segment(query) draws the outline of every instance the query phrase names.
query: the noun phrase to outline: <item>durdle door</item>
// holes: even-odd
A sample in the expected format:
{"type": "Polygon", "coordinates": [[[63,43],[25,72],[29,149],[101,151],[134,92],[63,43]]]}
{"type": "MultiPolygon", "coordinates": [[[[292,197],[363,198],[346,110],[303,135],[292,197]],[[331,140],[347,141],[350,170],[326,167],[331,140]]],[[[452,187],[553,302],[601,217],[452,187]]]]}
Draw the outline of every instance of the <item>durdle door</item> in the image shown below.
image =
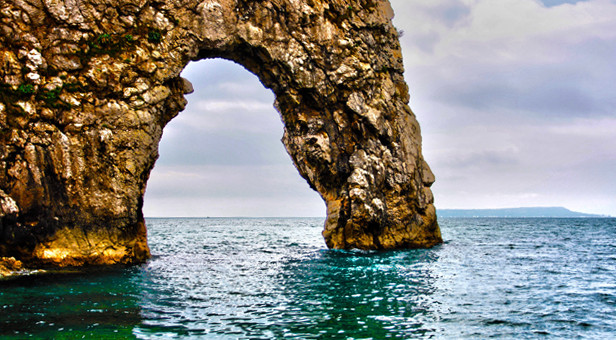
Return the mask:
{"type": "Polygon", "coordinates": [[[420,128],[408,104],[409,96],[403,76],[402,56],[396,29],[392,25],[393,10],[385,0],[4,0],[0,1],[0,257],[14,257],[30,265],[76,265],[144,262],[149,256],[142,206],[146,182],[158,156],[158,145],[164,126],[186,106],[185,94],[192,91],[192,84],[178,76],[189,61],[218,57],[233,60],[255,74],[276,96],[275,105],[285,124],[283,142],[299,172],[327,203],[327,215],[323,235],[330,248],[386,249],[428,247],[442,243],[430,187],[435,178],[422,156],[420,128]]]}

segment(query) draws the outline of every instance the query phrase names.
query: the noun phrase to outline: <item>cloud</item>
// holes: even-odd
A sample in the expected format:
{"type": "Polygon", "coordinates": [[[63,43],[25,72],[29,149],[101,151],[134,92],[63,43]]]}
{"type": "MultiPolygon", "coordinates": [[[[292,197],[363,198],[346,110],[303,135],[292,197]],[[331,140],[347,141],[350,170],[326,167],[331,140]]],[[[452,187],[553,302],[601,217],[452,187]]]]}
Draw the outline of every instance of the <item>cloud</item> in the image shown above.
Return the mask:
{"type": "Polygon", "coordinates": [[[608,0],[569,1],[501,0],[452,0],[414,1],[392,0],[396,16],[393,23],[406,32],[401,41],[405,58],[406,76],[411,92],[411,106],[418,116],[424,138],[424,154],[438,178],[434,188],[437,205],[441,207],[493,207],[535,205],[568,205],[582,210],[616,215],[616,205],[610,197],[616,195],[616,186],[613,175],[616,139],[610,131],[614,131],[616,90],[612,84],[616,74],[613,62],[616,58],[616,2],[608,0]],[[457,15],[447,16],[445,8],[457,15]]]}
{"type": "Polygon", "coordinates": [[[272,100],[267,102],[255,100],[249,97],[242,100],[231,100],[227,99],[217,100],[199,100],[195,102],[190,100],[186,111],[182,112],[170,127],[175,128],[183,129],[187,127],[204,131],[239,130],[255,133],[261,132],[269,134],[276,133],[282,137],[283,125],[278,113],[273,109],[273,95],[266,98],[272,100]],[[267,131],[269,129],[274,131],[267,131]]]}
{"type": "Polygon", "coordinates": [[[190,80],[193,84],[195,89],[199,89],[199,93],[194,95],[199,97],[199,99],[213,99],[218,100],[225,99],[229,99],[243,100],[247,98],[257,99],[265,97],[272,98],[271,91],[265,89],[256,76],[251,73],[242,66],[232,61],[217,58],[207,60],[207,62],[191,62],[186,69],[182,72],[182,76],[190,80]]]}
{"type": "Polygon", "coordinates": [[[450,150],[440,157],[435,160],[435,163],[443,166],[461,168],[475,168],[480,167],[484,168],[488,167],[493,168],[510,167],[520,163],[517,157],[518,151],[512,148],[507,149],[493,150],[482,150],[478,151],[472,150],[462,150],[458,149],[450,150]]]}
{"type": "Polygon", "coordinates": [[[574,4],[579,2],[588,1],[586,0],[541,0],[541,2],[544,6],[548,7],[559,6],[565,4],[574,4]]]}
{"type": "Polygon", "coordinates": [[[325,211],[325,205],[317,193],[311,190],[295,169],[289,169],[288,165],[252,165],[218,165],[158,166],[148,184],[144,214],[149,217],[166,216],[267,216],[323,216],[325,211]]]}
{"type": "Polygon", "coordinates": [[[165,137],[159,151],[161,157],[158,164],[197,165],[252,165],[275,164],[290,164],[291,160],[279,139],[266,135],[250,133],[238,133],[233,131],[202,133],[198,130],[184,129],[183,134],[179,134],[174,138],[165,137]]]}
{"type": "Polygon", "coordinates": [[[409,13],[407,18],[395,22],[406,32],[414,32],[415,25],[420,28],[413,33],[404,35],[405,60],[411,87],[427,98],[457,107],[462,106],[484,109],[513,109],[548,116],[556,113],[571,116],[594,114],[601,115],[612,114],[615,90],[606,90],[616,75],[616,69],[609,65],[616,55],[616,23],[616,4],[609,1],[587,1],[572,5],[547,8],[532,0],[486,0],[466,1],[469,10],[452,26],[450,20],[425,10],[449,4],[455,8],[454,2],[439,1],[435,4],[411,3],[397,0],[393,4],[403,15],[409,13]],[[430,49],[425,49],[423,40],[427,34],[433,45],[430,49]]]}
{"type": "Polygon", "coordinates": [[[267,164],[290,164],[291,160],[280,141],[283,134],[283,125],[279,116],[273,107],[274,95],[262,86],[256,77],[235,63],[219,59],[190,64],[182,75],[193,82],[195,93],[188,96],[188,104],[186,110],[182,112],[166,126],[159,152],[161,156],[157,164],[161,166],[176,165],[233,165],[256,166],[267,164]]]}

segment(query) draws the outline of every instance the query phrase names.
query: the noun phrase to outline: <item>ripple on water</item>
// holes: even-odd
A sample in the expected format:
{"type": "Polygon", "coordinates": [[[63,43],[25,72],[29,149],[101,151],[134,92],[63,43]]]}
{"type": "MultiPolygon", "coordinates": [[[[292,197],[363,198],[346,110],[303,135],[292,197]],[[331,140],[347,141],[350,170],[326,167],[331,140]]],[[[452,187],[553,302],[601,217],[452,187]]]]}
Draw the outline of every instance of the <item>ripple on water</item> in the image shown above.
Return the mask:
{"type": "Polygon", "coordinates": [[[153,258],[143,266],[30,277],[0,283],[0,337],[20,339],[29,336],[52,338],[60,334],[75,338],[233,338],[266,339],[286,337],[307,339],[326,338],[489,338],[608,338],[616,333],[616,323],[611,316],[616,314],[616,260],[613,241],[616,235],[616,224],[613,219],[445,219],[440,222],[446,240],[444,244],[429,250],[374,252],[326,250],[320,235],[321,219],[150,219],[148,225],[153,258]]]}

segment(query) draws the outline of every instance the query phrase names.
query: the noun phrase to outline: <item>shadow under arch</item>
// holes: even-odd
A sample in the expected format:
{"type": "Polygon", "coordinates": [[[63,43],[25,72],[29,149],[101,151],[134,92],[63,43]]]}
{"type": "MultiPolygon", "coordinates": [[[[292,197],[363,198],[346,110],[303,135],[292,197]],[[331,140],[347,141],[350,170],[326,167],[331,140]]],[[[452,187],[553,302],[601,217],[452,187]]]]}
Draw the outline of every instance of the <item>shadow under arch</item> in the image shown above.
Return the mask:
{"type": "Polygon", "coordinates": [[[187,96],[188,102],[187,107],[165,126],[159,148],[160,155],[150,175],[144,200],[144,215],[148,217],[165,217],[176,216],[187,217],[232,216],[270,217],[325,216],[323,201],[298,174],[280,140],[283,134],[283,124],[278,113],[273,106],[274,98],[272,92],[264,88],[256,76],[235,62],[217,57],[189,63],[181,75],[193,84],[194,92],[187,96]]]}

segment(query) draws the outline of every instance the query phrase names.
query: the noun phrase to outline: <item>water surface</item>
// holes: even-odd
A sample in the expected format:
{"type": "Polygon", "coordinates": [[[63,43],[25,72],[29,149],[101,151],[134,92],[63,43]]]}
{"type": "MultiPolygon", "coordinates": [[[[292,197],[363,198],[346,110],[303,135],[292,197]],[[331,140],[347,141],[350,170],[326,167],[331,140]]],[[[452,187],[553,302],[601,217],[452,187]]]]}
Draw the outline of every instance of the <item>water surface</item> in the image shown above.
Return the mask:
{"type": "Polygon", "coordinates": [[[153,258],[145,265],[133,267],[101,268],[82,272],[26,277],[0,283],[0,338],[211,338],[215,339],[328,338],[517,338],[613,338],[616,334],[616,219],[441,219],[440,223],[446,243],[433,249],[378,252],[326,250],[321,235],[322,219],[147,219],[153,258]]]}

